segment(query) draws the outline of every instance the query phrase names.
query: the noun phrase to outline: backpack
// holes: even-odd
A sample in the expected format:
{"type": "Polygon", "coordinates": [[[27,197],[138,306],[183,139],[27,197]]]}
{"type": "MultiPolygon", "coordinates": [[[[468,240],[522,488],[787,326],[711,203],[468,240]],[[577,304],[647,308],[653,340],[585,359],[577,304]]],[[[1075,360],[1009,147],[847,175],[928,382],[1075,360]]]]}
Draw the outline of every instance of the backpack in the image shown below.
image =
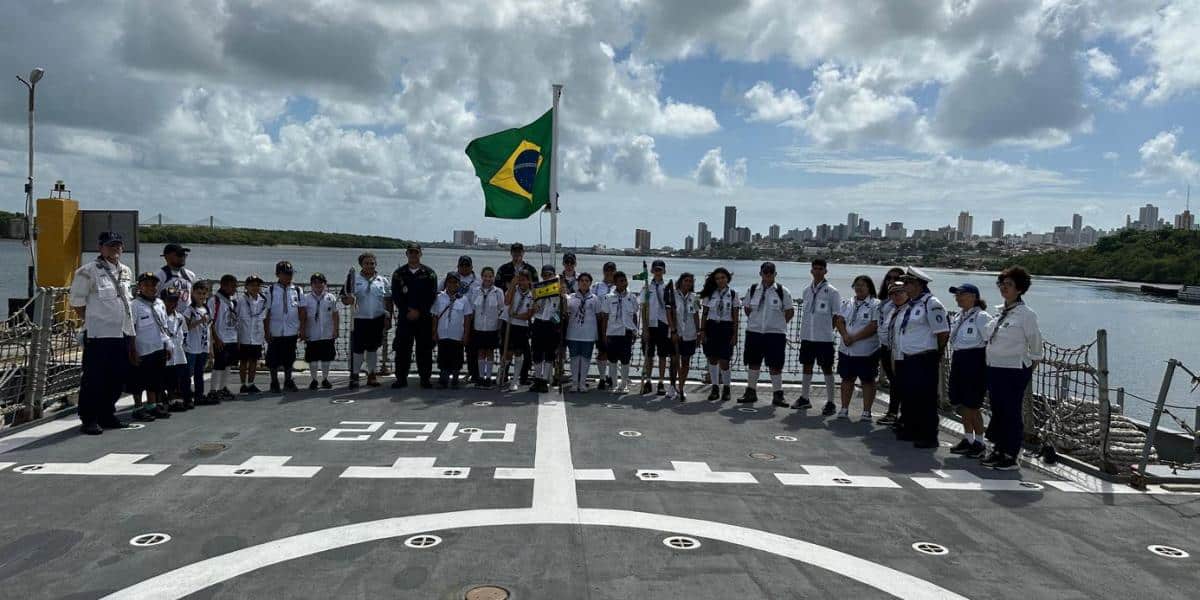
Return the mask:
{"type": "MultiPolygon", "coordinates": [[[[784,300],[784,295],[782,286],[776,285],[775,289],[782,305],[784,300]]],[[[750,286],[749,291],[747,298],[749,298],[753,296],[758,286],[758,283],[755,283],[750,286]]],[[[783,308],[786,310],[786,307],[783,308]]]]}

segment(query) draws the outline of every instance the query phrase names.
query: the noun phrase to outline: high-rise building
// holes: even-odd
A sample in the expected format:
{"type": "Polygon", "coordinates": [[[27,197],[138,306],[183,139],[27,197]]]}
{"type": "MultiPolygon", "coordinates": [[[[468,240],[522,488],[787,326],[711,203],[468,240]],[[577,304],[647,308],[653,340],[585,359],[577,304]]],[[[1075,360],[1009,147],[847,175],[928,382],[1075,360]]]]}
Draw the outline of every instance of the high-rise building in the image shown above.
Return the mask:
{"type": "Polygon", "coordinates": [[[890,222],[884,230],[884,238],[888,240],[904,240],[907,236],[907,232],[903,222],[890,222]]]}
{"type": "Polygon", "coordinates": [[[769,227],[769,234],[768,236],[770,240],[775,241],[779,240],[780,236],[780,227],[778,224],[774,224],[769,227]]]}
{"type": "Polygon", "coordinates": [[[1190,210],[1186,210],[1174,217],[1174,226],[1176,229],[1187,230],[1191,230],[1195,228],[1195,219],[1190,210]]]}
{"type": "Polygon", "coordinates": [[[967,211],[961,211],[958,217],[957,226],[958,239],[965,240],[969,240],[973,235],[973,218],[967,211]]]}
{"type": "Polygon", "coordinates": [[[846,224],[839,224],[831,230],[830,238],[835,241],[844,241],[850,239],[850,231],[846,224]]]}
{"type": "Polygon", "coordinates": [[[472,230],[453,230],[453,241],[455,245],[462,246],[474,246],[476,243],[476,233],[472,230]]]}
{"type": "Polygon", "coordinates": [[[724,206],[724,226],[722,231],[725,243],[734,243],[736,234],[737,222],[737,210],[736,206],[724,206]]]}
{"type": "Polygon", "coordinates": [[[695,247],[694,239],[690,234],[684,238],[684,250],[689,252],[694,251],[695,247]]]}
{"type": "Polygon", "coordinates": [[[1083,217],[1079,214],[1073,214],[1072,221],[1072,229],[1077,233],[1082,230],[1083,226],[1083,217]]]}
{"type": "Polygon", "coordinates": [[[1146,206],[1139,208],[1139,217],[1138,224],[1140,229],[1147,230],[1157,230],[1159,227],[1159,208],[1147,203],[1146,206]]]}
{"type": "Polygon", "coordinates": [[[750,228],[746,227],[735,227],[734,239],[735,243],[751,243],[753,238],[750,228]]]}
{"type": "Polygon", "coordinates": [[[871,224],[869,220],[865,219],[859,219],[858,227],[856,233],[861,236],[869,236],[871,229],[871,224]]]}
{"type": "Polygon", "coordinates": [[[1005,223],[1004,219],[997,219],[992,221],[991,236],[992,238],[1001,239],[1005,237],[1005,223]]]}
{"type": "Polygon", "coordinates": [[[848,235],[852,236],[857,234],[859,225],[859,215],[851,211],[848,215],[846,223],[846,228],[848,235]]]}
{"type": "Polygon", "coordinates": [[[698,248],[702,250],[708,248],[711,242],[711,234],[706,223],[701,221],[698,226],[698,230],[696,240],[698,248]]]}
{"type": "Polygon", "coordinates": [[[831,228],[828,224],[822,224],[817,227],[815,237],[816,241],[820,242],[824,242],[830,240],[831,228]]]}
{"type": "Polygon", "coordinates": [[[635,248],[641,252],[649,252],[651,248],[651,232],[648,230],[640,229],[636,229],[635,234],[635,248]]]}

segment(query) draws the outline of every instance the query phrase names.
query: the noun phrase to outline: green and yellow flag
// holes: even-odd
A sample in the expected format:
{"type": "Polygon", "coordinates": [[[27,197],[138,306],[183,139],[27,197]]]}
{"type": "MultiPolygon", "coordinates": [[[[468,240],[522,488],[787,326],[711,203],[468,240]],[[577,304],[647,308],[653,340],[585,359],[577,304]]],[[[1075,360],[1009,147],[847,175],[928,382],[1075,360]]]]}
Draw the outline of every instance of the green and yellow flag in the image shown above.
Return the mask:
{"type": "Polygon", "coordinates": [[[485,200],[485,216],[509,219],[524,219],[534,214],[550,201],[550,158],[552,154],[552,128],[553,108],[534,122],[520,128],[510,129],[472,140],[466,148],[466,153],[472,162],[483,189],[485,200]]]}

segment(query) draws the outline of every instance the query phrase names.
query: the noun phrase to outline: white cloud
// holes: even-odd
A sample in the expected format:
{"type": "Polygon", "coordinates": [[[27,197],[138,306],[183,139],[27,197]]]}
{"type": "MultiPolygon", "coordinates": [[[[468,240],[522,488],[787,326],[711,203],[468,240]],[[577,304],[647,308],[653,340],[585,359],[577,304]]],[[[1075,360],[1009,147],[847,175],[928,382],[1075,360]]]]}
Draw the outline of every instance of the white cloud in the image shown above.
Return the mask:
{"type": "Polygon", "coordinates": [[[819,145],[836,148],[850,148],[873,143],[886,143],[915,148],[926,148],[929,144],[926,137],[927,123],[915,101],[906,95],[890,89],[893,82],[889,81],[885,69],[841,69],[831,64],[822,64],[814,73],[814,81],[810,89],[811,111],[804,121],[806,131],[819,145]]]}
{"type": "Polygon", "coordinates": [[[1109,151],[1105,151],[1102,156],[1105,160],[1114,161],[1119,160],[1120,156],[1117,152],[1109,151]]]}
{"type": "Polygon", "coordinates": [[[746,121],[776,123],[791,127],[802,127],[801,119],[807,108],[799,93],[793,90],[784,88],[777,91],[771,83],[766,81],[759,81],[743,94],[743,101],[750,109],[750,114],[746,116],[746,121]]]}
{"type": "Polygon", "coordinates": [[[1193,159],[1190,151],[1176,151],[1178,130],[1163,131],[1141,145],[1138,151],[1141,159],[1141,168],[1134,176],[1144,179],[1162,181],[1181,181],[1193,182],[1200,178],[1200,163],[1193,159]]]}
{"type": "Polygon", "coordinates": [[[1149,19],[1136,21],[1134,26],[1143,25],[1144,29],[1136,34],[1137,42],[1135,49],[1142,50],[1152,68],[1152,84],[1144,99],[1149,104],[1158,104],[1200,88],[1200,49],[1195,41],[1200,38],[1200,0],[1177,0],[1145,14],[1151,15],[1149,19]]]}
{"type": "Polygon", "coordinates": [[[626,145],[618,149],[613,160],[613,167],[621,178],[632,183],[643,183],[658,184],[662,183],[665,177],[659,164],[659,156],[654,147],[655,141],[651,136],[640,135],[635,137],[626,145]]]}
{"type": "Polygon", "coordinates": [[[744,185],[747,171],[747,162],[745,158],[739,158],[731,164],[725,162],[720,146],[706,152],[693,172],[693,178],[701,185],[726,190],[744,185]]]}
{"type": "Polygon", "coordinates": [[[1097,47],[1093,47],[1086,51],[1085,56],[1090,74],[1094,77],[1105,80],[1111,80],[1117,78],[1120,74],[1120,70],[1113,57],[1097,47]]]}

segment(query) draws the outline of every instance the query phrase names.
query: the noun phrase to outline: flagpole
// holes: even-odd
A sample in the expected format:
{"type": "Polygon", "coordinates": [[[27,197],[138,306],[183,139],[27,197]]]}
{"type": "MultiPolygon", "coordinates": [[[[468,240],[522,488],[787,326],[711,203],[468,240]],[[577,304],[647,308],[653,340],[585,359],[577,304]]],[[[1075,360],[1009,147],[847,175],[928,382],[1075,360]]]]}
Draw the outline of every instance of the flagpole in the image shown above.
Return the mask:
{"type": "Polygon", "coordinates": [[[558,189],[557,170],[559,105],[563,84],[552,84],[552,135],[550,165],[550,190],[549,194],[550,218],[550,236],[551,264],[557,266],[557,225],[558,203],[558,189]]]}

